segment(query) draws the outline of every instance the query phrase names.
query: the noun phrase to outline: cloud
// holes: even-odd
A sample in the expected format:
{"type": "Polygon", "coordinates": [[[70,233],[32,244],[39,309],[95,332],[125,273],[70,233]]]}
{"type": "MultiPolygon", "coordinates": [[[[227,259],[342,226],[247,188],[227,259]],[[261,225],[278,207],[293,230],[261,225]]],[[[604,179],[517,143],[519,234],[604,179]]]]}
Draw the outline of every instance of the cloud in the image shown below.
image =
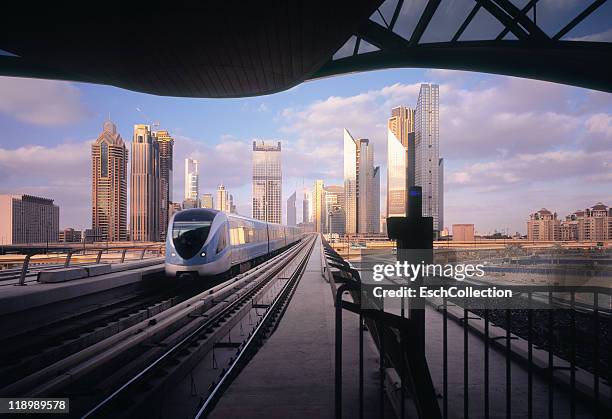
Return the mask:
{"type": "Polygon", "coordinates": [[[591,152],[583,150],[560,150],[529,154],[522,154],[506,159],[499,159],[471,164],[449,173],[446,182],[446,186],[454,189],[477,187],[484,188],[489,191],[493,189],[501,189],[511,185],[530,185],[536,182],[554,181],[560,179],[566,180],[576,178],[593,182],[605,181],[608,177],[600,175],[612,169],[612,150],[591,152]]]}
{"type": "Polygon", "coordinates": [[[91,173],[90,148],[92,140],[82,142],[66,143],[50,147],[32,145],[24,146],[14,149],[0,149],[0,193],[19,194],[29,194],[54,199],[56,204],[60,206],[60,227],[90,228],[91,222],[91,173]]]}
{"type": "MultiPolygon", "coordinates": [[[[612,166],[612,95],[552,83],[502,76],[483,76],[475,73],[431,70],[426,73],[432,82],[440,81],[440,148],[446,164],[447,222],[466,222],[467,208],[486,208],[488,215],[481,214],[478,218],[481,227],[494,229],[500,221],[499,213],[511,196],[515,213],[509,224],[524,231],[523,219],[533,208],[545,205],[563,209],[568,201],[567,190],[580,191],[570,201],[578,203],[577,196],[605,200],[612,166]],[[533,192],[534,185],[540,185],[543,191],[533,192]],[[492,210],[497,205],[499,214],[492,210]]],[[[375,163],[384,167],[386,156],[386,123],[392,107],[401,105],[415,107],[421,83],[396,83],[350,96],[331,96],[297,107],[286,108],[277,115],[283,133],[296,139],[292,147],[302,158],[291,167],[292,174],[306,176],[314,171],[323,179],[342,178],[342,129],[346,127],[356,137],[371,138],[375,149],[375,163]]],[[[381,185],[382,199],[384,203],[384,185],[381,185]]],[[[587,201],[580,203],[578,207],[591,204],[587,201]]]]}
{"type": "Polygon", "coordinates": [[[612,42],[612,28],[604,31],[596,33],[578,37],[572,37],[567,40],[573,41],[577,41],[600,42],[612,42]]]}
{"type": "Polygon", "coordinates": [[[5,77],[0,77],[0,111],[22,122],[36,125],[51,126],[57,126],[66,125],[78,122],[91,114],[81,99],[79,89],[70,83],[59,81],[5,77]]]}

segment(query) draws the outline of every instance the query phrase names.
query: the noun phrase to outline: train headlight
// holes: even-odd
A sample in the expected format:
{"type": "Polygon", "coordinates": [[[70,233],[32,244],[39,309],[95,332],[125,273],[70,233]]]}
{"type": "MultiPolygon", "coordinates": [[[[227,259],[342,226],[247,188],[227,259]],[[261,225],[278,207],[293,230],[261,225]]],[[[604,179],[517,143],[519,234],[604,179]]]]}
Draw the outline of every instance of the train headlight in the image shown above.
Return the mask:
{"type": "Polygon", "coordinates": [[[201,254],[202,257],[205,257],[206,255],[205,251],[204,253],[203,251],[201,254]]]}
{"type": "Polygon", "coordinates": [[[171,251],[171,256],[174,257],[176,256],[176,253],[172,252],[171,251]]]}

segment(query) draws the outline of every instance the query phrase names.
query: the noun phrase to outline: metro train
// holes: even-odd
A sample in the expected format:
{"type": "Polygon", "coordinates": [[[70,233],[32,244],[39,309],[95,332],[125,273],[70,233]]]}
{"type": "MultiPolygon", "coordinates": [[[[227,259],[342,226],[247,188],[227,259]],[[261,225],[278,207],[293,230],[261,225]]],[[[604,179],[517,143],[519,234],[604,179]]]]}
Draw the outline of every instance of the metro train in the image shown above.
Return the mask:
{"type": "Polygon", "coordinates": [[[181,211],[175,214],[169,223],[166,244],[165,272],[167,276],[175,277],[185,275],[208,276],[220,274],[244,272],[257,263],[273,255],[302,238],[302,234],[299,228],[270,223],[210,209],[196,208],[181,211]]]}

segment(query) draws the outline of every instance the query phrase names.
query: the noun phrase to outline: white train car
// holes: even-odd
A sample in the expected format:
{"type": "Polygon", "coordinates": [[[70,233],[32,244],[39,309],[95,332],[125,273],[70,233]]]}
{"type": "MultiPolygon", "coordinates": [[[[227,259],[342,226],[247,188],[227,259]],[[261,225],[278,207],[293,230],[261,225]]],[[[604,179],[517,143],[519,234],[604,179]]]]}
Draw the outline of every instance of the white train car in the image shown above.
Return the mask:
{"type": "Polygon", "coordinates": [[[168,276],[194,275],[205,276],[244,271],[261,261],[279,252],[302,238],[299,228],[264,222],[241,216],[210,209],[197,208],[180,211],[173,216],[169,224],[166,245],[165,271],[168,276]]]}

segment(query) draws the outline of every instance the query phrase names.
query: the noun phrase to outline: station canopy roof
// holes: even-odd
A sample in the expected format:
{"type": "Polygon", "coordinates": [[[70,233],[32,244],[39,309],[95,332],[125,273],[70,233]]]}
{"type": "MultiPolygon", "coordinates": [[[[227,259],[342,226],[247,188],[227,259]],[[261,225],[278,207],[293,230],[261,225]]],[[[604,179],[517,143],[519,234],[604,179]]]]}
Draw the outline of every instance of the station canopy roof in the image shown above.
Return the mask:
{"type": "Polygon", "coordinates": [[[306,80],[359,71],[408,67],[456,69],[510,75],[557,82],[612,92],[612,0],[282,0],[259,2],[231,0],[204,2],[194,0],[154,1],[127,1],[107,0],[101,8],[93,8],[90,3],[69,0],[62,2],[20,2],[3,8],[3,23],[0,27],[0,75],[70,80],[106,84],[153,94],[192,97],[237,97],[267,94],[285,90],[306,80]]]}

